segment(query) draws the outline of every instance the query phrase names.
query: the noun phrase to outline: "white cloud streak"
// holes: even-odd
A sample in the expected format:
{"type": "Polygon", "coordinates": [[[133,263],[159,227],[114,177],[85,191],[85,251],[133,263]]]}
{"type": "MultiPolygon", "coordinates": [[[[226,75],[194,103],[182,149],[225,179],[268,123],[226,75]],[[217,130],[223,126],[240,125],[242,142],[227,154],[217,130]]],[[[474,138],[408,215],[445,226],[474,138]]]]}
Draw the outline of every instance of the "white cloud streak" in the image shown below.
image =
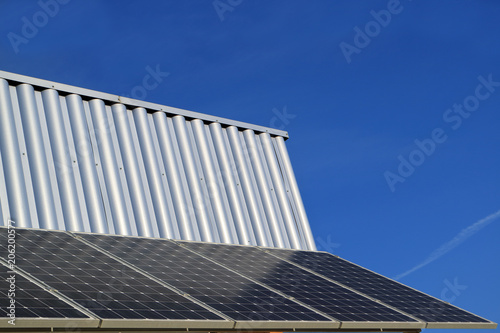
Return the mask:
{"type": "Polygon", "coordinates": [[[494,221],[500,217],[500,210],[478,221],[466,228],[461,231],[451,240],[444,244],[440,247],[432,252],[424,261],[403,273],[400,274],[395,277],[394,280],[398,280],[418,270],[441,257],[458,246],[470,237],[479,231],[486,226],[494,221]]]}

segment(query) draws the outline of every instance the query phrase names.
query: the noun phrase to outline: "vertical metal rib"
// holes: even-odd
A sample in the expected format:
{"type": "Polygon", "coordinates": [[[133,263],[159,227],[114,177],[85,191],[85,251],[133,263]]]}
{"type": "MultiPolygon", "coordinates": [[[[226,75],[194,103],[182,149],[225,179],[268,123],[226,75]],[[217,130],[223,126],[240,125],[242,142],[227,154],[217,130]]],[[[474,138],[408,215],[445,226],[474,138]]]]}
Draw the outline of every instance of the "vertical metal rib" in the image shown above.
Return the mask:
{"type": "Polygon", "coordinates": [[[136,222],[132,205],[131,196],[126,177],[124,163],[120,149],[117,131],[116,126],[114,122],[113,113],[111,106],[106,105],[105,110],[109,124],[109,128],[111,141],[118,168],[118,174],[121,184],[125,206],[130,224],[129,224],[131,235],[137,236],[138,235],[136,222]]]}
{"type": "Polygon", "coordinates": [[[151,195],[151,191],[149,185],[146,171],[146,167],[144,163],[144,159],[142,157],[142,150],[139,142],[139,138],[137,132],[137,128],[134,119],[133,111],[127,110],[128,122],[130,126],[130,130],[132,135],[132,139],[136,153],[137,162],[139,167],[140,175],[140,180],[142,185],[144,189],[145,197],[150,218],[151,223],[150,224],[152,230],[153,236],[151,237],[160,237],[157,222],[156,216],[153,205],[153,200],[151,195]]]}
{"type": "Polygon", "coordinates": [[[110,207],[113,218],[115,233],[123,235],[131,235],[131,228],[120,177],[113,145],[111,135],[110,123],[106,112],[104,102],[101,100],[95,99],[90,101],[90,109],[96,134],[98,148],[100,153],[101,159],[103,165],[104,177],[106,188],[110,201],[110,207]]]}
{"type": "Polygon", "coordinates": [[[215,221],[214,215],[210,201],[209,194],[206,182],[206,178],[204,177],[203,170],[200,158],[200,151],[198,146],[196,143],[194,135],[191,121],[185,121],[186,128],[191,149],[195,168],[197,172],[198,177],[202,195],[201,197],[204,199],[203,204],[204,209],[209,222],[210,230],[212,237],[212,241],[217,243],[221,242],[215,221]]]}
{"type": "MultiPolygon", "coordinates": [[[[86,204],[80,169],[78,161],[78,158],[70,122],[69,117],[69,113],[65,96],[59,96],[59,104],[61,108],[62,121],[63,121],[65,133],[67,138],[69,152],[69,157],[73,162],[72,166],[73,166],[74,179],[76,186],[76,196],[80,210],[83,225],[83,229],[86,233],[90,231],[90,223],[87,212],[88,209],[86,204]]],[[[60,221],[64,223],[63,219],[60,221]]],[[[43,101],[41,104],[43,105],[43,101]]]]}
{"type": "Polygon", "coordinates": [[[153,235],[151,223],[153,223],[148,211],[148,206],[139,168],[138,161],[138,156],[135,150],[134,144],[132,140],[132,134],[130,129],[129,120],[126,107],[122,104],[114,104],[112,107],[114,123],[117,130],[119,145],[124,165],[125,172],[133,209],[136,224],[139,236],[152,237],[153,235]]]}
{"type": "MultiPolygon", "coordinates": [[[[3,203],[3,200],[5,200],[5,197],[0,195],[0,219],[1,217],[0,225],[2,226],[6,226],[8,223],[8,219],[9,219],[7,215],[9,214],[5,213],[4,215],[4,208],[5,208],[2,203],[3,203]]],[[[4,185],[5,184],[1,184],[0,182],[0,185],[4,185]]]]}
{"type": "Polygon", "coordinates": [[[181,181],[181,175],[176,162],[172,140],[170,136],[166,115],[162,112],[157,112],[152,115],[155,121],[156,130],[159,138],[160,147],[169,185],[172,195],[181,238],[187,240],[196,240],[193,229],[193,226],[188,209],[188,205],[181,181]]]}
{"type": "Polygon", "coordinates": [[[207,199],[204,195],[200,182],[200,176],[197,170],[186,126],[185,120],[183,116],[175,116],[173,119],[175,132],[179,145],[183,164],[190,190],[190,193],[193,201],[197,224],[198,224],[202,241],[213,242],[214,240],[214,233],[207,210],[207,199]]]}
{"type": "Polygon", "coordinates": [[[206,181],[213,209],[215,216],[215,220],[217,224],[220,238],[223,243],[231,244],[236,242],[233,239],[232,231],[230,226],[233,222],[226,213],[226,208],[223,201],[228,199],[223,196],[224,191],[221,189],[222,185],[219,181],[212,157],[205,130],[205,125],[202,120],[197,119],[191,121],[195,138],[198,146],[205,180],[206,181]]]}
{"type": "Polygon", "coordinates": [[[213,123],[209,125],[211,133],[222,175],[229,201],[229,204],[238,238],[239,244],[248,245],[257,245],[249,214],[245,202],[241,184],[231,150],[226,134],[219,123],[213,123]]]}
{"type": "Polygon", "coordinates": [[[90,137],[82,101],[79,95],[72,94],[66,97],[67,106],[73,135],[73,139],[76,151],[85,198],[91,231],[98,233],[109,233],[104,207],[96,169],[90,137]]]}
{"type": "Polygon", "coordinates": [[[291,209],[283,179],[276,156],[275,150],[272,143],[270,135],[267,133],[263,133],[259,135],[263,148],[271,176],[277,198],[279,203],[281,214],[283,217],[288,237],[290,244],[293,249],[304,249],[303,245],[301,241],[297,226],[291,209]]]}
{"type": "Polygon", "coordinates": [[[238,244],[238,237],[236,231],[235,223],[232,216],[228,198],[224,186],[224,182],[222,178],[222,174],[220,166],[219,166],[211,131],[208,124],[204,124],[203,128],[207,139],[207,143],[211,160],[214,166],[215,172],[215,176],[218,187],[221,193],[222,202],[222,206],[224,210],[225,214],[227,218],[229,232],[233,241],[233,243],[238,244]]]}
{"type": "Polygon", "coordinates": [[[166,207],[162,208],[165,209],[168,215],[168,220],[173,232],[172,239],[181,239],[179,228],[179,224],[175,215],[175,209],[172,197],[172,191],[171,191],[168,183],[167,174],[164,163],[163,163],[161,150],[160,148],[159,137],[157,133],[154,119],[152,113],[148,113],[147,116],[148,120],[149,128],[151,132],[151,136],[157,163],[158,169],[161,175],[162,189],[165,195],[166,207]]]}
{"type": "Polygon", "coordinates": [[[40,127],[40,122],[39,111],[36,106],[35,93],[32,86],[25,84],[17,85],[17,90],[19,105],[26,141],[26,146],[30,167],[36,206],[38,215],[38,222],[41,228],[48,229],[57,229],[57,217],[53,199],[47,160],[43,143],[42,131],[40,127]]]}
{"type": "Polygon", "coordinates": [[[2,154],[2,159],[5,176],[6,186],[9,199],[10,218],[16,222],[15,226],[20,227],[32,227],[31,218],[28,205],[28,201],[21,157],[14,118],[12,105],[8,82],[0,78],[0,147],[2,154]]]}
{"type": "Polygon", "coordinates": [[[151,193],[155,213],[159,230],[160,236],[166,238],[174,238],[173,223],[167,210],[168,205],[166,195],[162,185],[163,183],[157,157],[154,148],[154,146],[146,110],[143,108],[137,108],[133,110],[134,119],[142,152],[142,157],[144,161],[149,186],[151,193]]]}
{"type": "MultiPolygon", "coordinates": [[[[258,245],[253,225],[248,208],[246,202],[242,184],[243,184],[239,176],[238,171],[237,163],[232,151],[227,129],[223,127],[222,132],[222,136],[223,142],[226,148],[227,157],[229,158],[230,175],[233,179],[236,186],[235,193],[243,211],[243,216],[245,223],[246,231],[247,229],[250,244],[254,245],[258,245]]],[[[245,243],[239,243],[242,244],[247,244],[245,243]]]]}
{"type": "Polygon", "coordinates": [[[308,250],[316,250],[316,246],[308,220],[303,203],[298,187],[297,183],[291,164],[284,140],[282,137],[276,137],[275,139],[277,150],[277,154],[280,154],[283,164],[281,167],[283,173],[283,177],[288,179],[290,186],[290,190],[295,203],[295,205],[299,214],[300,222],[306,241],[308,250]]]}
{"type": "Polygon", "coordinates": [[[260,246],[274,246],[273,242],[269,235],[269,231],[259,206],[259,200],[255,191],[256,185],[254,185],[249,168],[246,161],[245,152],[241,143],[238,128],[231,126],[226,129],[236,163],[239,177],[241,181],[246,203],[251,219],[252,226],[255,233],[257,244],[260,246]]]}
{"type": "Polygon", "coordinates": [[[255,134],[253,130],[245,130],[243,133],[246,141],[250,158],[256,178],[258,191],[263,204],[267,220],[266,220],[269,226],[274,245],[280,248],[289,248],[289,244],[283,234],[280,224],[280,218],[274,206],[272,194],[271,194],[274,190],[267,180],[266,177],[263,164],[261,160],[259,149],[256,140],[255,134]]]}
{"type": "MultiPolygon", "coordinates": [[[[37,108],[39,112],[38,115],[40,119],[40,124],[43,140],[43,144],[45,152],[45,156],[48,163],[49,181],[51,185],[52,197],[55,207],[55,211],[57,216],[58,228],[62,230],[66,230],[66,227],[64,223],[64,215],[58,183],[58,178],[56,171],[56,164],[53,156],[53,151],[49,134],[48,123],[45,113],[41,91],[35,91],[35,96],[37,108]]],[[[28,200],[30,200],[30,192],[28,192],[28,200]]],[[[14,102],[14,108],[17,106],[14,102]]],[[[27,182],[31,179],[27,178],[27,182]]],[[[32,220],[34,218],[32,213],[32,220]]],[[[35,221],[31,222],[35,224],[35,221]]]]}
{"type": "Polygon", "coordinates": [[[110,234],[116,234],[114,226],[114,219],[111,207],[111,200],[107,190],[106,182],[104,176],[104,170],[102,161],[100,157],[98,135],[96,132],[96,128],[93,123],[92,117],[92,113],[90,109],[90,101],[83,101],[83,105],[85,113],[85,117],[87,125],[89,129],[89,133],[90,142],[92,149],[92,155],[95,165],[95,169],[97,174],[97,178],[98,182],[107,223],[107,227],[110,234]]]}
{"type": "MultiPolygon", "coordinates": [[[[84,231],[82,216],[78,200],[73,170],[73,163],[69,155],[68,140],[66,136],[59,101],[59,96],[56,90],[49,89],[42,92],[42,97],[52,150],[54,162],[56,166],[57,180],[64,216],[64,222],[67,230],[76,231],[84,231]]],[[[55,224],[50,228],[56,228],[55,224]]]]}
{"type": "Polygon", "coordinates": [[[5,180],[5,176],[3,167],[3,162],[1,150],[0,148],[0,219],[1,217],[0,225],[4,225],[3,226],[7,225],[8,221],[10,217],[9,202],[5,180]]]}

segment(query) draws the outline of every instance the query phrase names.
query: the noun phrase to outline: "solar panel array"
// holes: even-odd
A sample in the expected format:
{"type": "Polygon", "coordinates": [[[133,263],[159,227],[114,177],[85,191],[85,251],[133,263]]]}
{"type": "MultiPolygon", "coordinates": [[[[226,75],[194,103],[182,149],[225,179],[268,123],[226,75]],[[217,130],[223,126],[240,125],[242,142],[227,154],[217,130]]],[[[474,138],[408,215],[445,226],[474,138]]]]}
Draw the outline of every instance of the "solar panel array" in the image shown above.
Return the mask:
{"type": "Polygon", "coordinates": [[[270,291],[266,288],[249,280],[186,249],[172,242],[167,242],[161,239],[131,238],[116,236],[103,237],[95,234],[81,235],[86,240],[108,251],[129,263],[147,272],[155,277],[221,312],[225,315],[235,320],[298,321],[329,321],[331,320],[276,293],[270,291]]]}
{"type": "MultiPolygon", "coordinates": [[[[96,329],[113,328],[170,329],[232,330],[247,329],[258,331],[301,329],[325,331],[361,329],[365,330],[398,329],[409,331],[429,327],[456,327],[495,328],[496,324],[438,300],[327,253],[308,251],[265,249],[256,247],[190,242],[175,242],[170,240],[15,228],[15,247],[16,265],[13,273],[3,257],[0,261],[0,297],[6,298],[11,283],[5,278],[15,275],[16,321],[26,327],[53,327],[66,328],[70,325],[96,329]]],[[[7,253],[8,236],[6,228],[0,228],[0,251],[7,253]]],[[[0,327],[8,327],[9,309],[4,307],[0,309],[0,327]]]]}
{"type": "MultiPolygon", "coordinates": [[[[95,249],[84,244],[69,234],[62,232],[47,232],[34,230],[17,230],[16,245],[17,267],[35,277],[74,302],[101,318],[118,319],[132,319],[223,320],[219,316],[138,272],[95,249]]],[[[2,244],[7,244],[4,233],[1,238],[2,244]]]]}
{"type": "Polygon", "coordinates": [[[351,321],[417,322],[416,320],[347,289],[268,254],[258,249],[240,246],[221,246],[217,244],[203,243],[183,243],[186,247],[212,259],[237,272],[258,281],[317,309],[342,322],[351,321]]]}
{"type": "Polygon", "coordinates": [[[269,249],[268,252],[273,255],[315,272],[326,278],[339,282],[366,295],[379,300],[389,305],[402,310],[407,313],[428,322],[489,322],[484,319],[411,288],[333,255],[325,252],[297,251],[291,251],[275,249],[269,249]]]}

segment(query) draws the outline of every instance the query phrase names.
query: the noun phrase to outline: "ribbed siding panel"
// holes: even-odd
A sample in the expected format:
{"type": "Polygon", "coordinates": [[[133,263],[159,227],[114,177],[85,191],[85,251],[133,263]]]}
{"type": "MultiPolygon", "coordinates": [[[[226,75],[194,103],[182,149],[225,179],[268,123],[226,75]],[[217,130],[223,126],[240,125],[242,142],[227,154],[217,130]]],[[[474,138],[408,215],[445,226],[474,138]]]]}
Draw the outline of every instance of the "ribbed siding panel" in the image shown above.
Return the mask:
{"type": "Polygon", "coordinates": [[[226,130],[223,130],[219,123],[213,123],[209,125],[213,139],[213,143],[217,158],[219,163],[218,167],[223,183],[219,185],[224,186],[224,191],[228,198],[229,210],[228,215],[232,216],[233,222],[237,236],[237,243],[242,244],[257,244],[250,217],[247,207],[245,203],[240,180],[238,176],[236,167],[227,136],[226,130]]]}
{"type": "MultiPolygon", "coordinates": [[[[83,224],[79,201],[77,195],[76,185],[74,177],[73,164],[74,164],[71,158],[61,108],[57,91],[53,90],[46,90],[42,92],[42,98],[45,116],[47,121],[50,142],[52,149],[53,159],[56,166],[57,181],[63,210],[64,222],[67,230],[78,230],[83,231],[83,224]]],[[[52,229],[58,225],[52,220],[46,227],[52,229]]],[[[45,226],[40,225],[43,229],[45,226]]]]}
{"type": "Polygon", "coordinates": [[[142,108],[138,108],[133,111],[134,120],[142,153],[142,158],[148,181],[150,197],[152,201],[156,222],[161,237],[168,238],[175,238],[173,220],[168,211],[169,206],[163,184],[164,173],[160,171],[157,155],[151,134],[152,129],[149,125],[148,113],[142,108]]]}
{"type": "Polygon", "coordinates": [[[244,145],[244,141],[236,127],[230,126],[227,130],[228,137],[235,160],[236,171],[240,179],[245,201],[250,217],[250,222],[255,233],[256,245],[265,246],[273,246],[272,240],[270,234],[268,225],[265,219],[261,202],[258,198],[257,187],[254,174],[249,161],[248,151],[244,145]]]}
{"type": "Polygon", "coordinates": [[[283,137],[276,137],[274,141],[275,145],[275,149],[280,161],[282,175],[289,192],[290,193],[289,200],[297,213],[295,218],[297,222],[298,230],[303,234],[306,249],[312,250],[316,250],[315,242],[308,220],[303,204],[296,180],[283,137]]]}
{"type": "Polygon", "coordinates": [[[89,223],[89,227],[92,232],[105,233],[109,232],[102,196],[101,189],[99,185],[98,172],[96,166],[98,162],[94,158],[90,134],[83,102],[80,96],[74,94],[66,97],[66,101],[69,115],[72,135],[76,150],[77,162],[80,169],[81,181],[85,198],[80,202],[85,204],[88,209],[83,211],[87,216],[89,223]]]}
{"type": "Polygon", "coordinates": [[[27,152],[29,160],[32,181],[34,189],[35,202],[37,207],[39,226],[45,229],[57,229],[57,217],[56,210],[52,195],[52,186],[50,181],[49,168],[44,147],[44,141],[40,124],[40,115],[44,110],[38,110],[34,90],[32,86],[24,84],[17,87],[17,93],[22,121],[26,140],[27,152]]]}
{"type": "Polygon", "coordinates": [[[303,249],[304,239],[301,239],[299,228],[298,228],[294,218],[292,208],[286,192],[287,191],[284,183],[277,156],[273,146],[272,139],[269,134],[263,133],[259,135],[265,155],[270,174],[272,181],[271,185],[277,198],[281,214],[286,231],[287,236],[286,239],[288,239],[292,248],[297,249],[303,249]]]}
{"type": "Polygon", "coordinates": [[[286,149],[283,137],[256,131],[259,127],[246,128],[224,125],[219,122],[156,111],[141,107],[141,102],[123,104],[82,95],[0,80],[0,217],[4,226],[10,218],[19,226],[92,232],[279,247],[284,248],[315,249],[314,242],[286,149]]]}
{"type": "Polygon", "coordinates": [[[0,205],[0,218],[4,221],[3,224],[7,222],[11,215],[9,209],[9,201],[7,191],[7,186],[5,182],[5,177],[1,152],[1,149],[0,152],[0,205]]]}
{"type": "Polygon", "coordinates": [[[117,134],[125,172],[127,183],[130,193],[132,206],[139,236],[153,237],[152,226],[152,220],[149,211],[141,175],[139,167],[139,160],[133,138],[132,132],[130,128],[128,113],[125,106],[121,104],[116,104],[112,106],[114,122],[117,130],[117,134]]]}
{"type": "Polygon", "coordinates": [[[227,198],[224,189],[220,186],[223,185],[218,166],[215,165],[216,161],[214,158],[213,146],[210,146],[211,138],[209,139],[210,133],[206,131],[206,126],[200,119],[191,121],[195,138],[197,143],[198,151],[201,161],[201,166],[200,171],[203,176],[202,178],[208,190],[209,198],[207,201],[211,203],[215,223],[219,233],[221,242],[231,244],[237,243],[236,234],[233,221],[230,215],[228,208],[227,198]]]}
{"type": "MultiPolygon", "coordinates": [[[[21,141],[18,137],[17,128],[19,128],[15,121],[15,115],[10,94],[10,88],[8,82],[4,80],[0,80],[0,143],[2,158],[2,166],[4,170],[5,183],[8,200],[10,214],[9,218],[15,220],[16,226],[23,227],[32,227],[33,225],[28,205],[25,176],[30,176],[24,174],[21,158],[24,153],[21,152],[21,141]]],[[[7,221],[1,221],[5,224],[7,221]]],[[[15,100],[14,103],[19,102],[15,100]]],[[[7,210],[6,208],[1,211],[7,210]]]]}

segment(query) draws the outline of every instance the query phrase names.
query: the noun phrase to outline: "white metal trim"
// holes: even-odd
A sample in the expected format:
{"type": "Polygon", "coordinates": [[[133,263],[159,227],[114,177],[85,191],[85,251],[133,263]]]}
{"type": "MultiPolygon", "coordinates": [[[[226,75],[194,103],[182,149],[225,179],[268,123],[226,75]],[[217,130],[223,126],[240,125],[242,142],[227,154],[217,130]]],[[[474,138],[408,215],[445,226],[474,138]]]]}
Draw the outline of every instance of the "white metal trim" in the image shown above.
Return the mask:
{"type": "Polygon", "coordinates": [[[150,112],[162,111],[170,115],[180,115],[192,119],[201,119],[208,122],[217,122],[225,126],[235,126],[241,129],[252,129],[258,132],[268,133],[272,135],[281,136],[288,139],[288,132],[272,128],[243,122],[186,110],[129,98],[111,94],[50,81],[4,71],[0,71],[0,77],[14,83],[27,83],[37,87],[44,88],[55,89],[66,94],[78,94],[90,99],[101,99],[113,104],[116,103],[121,103],[133,108],[138,107],[143,107],[150,112]]]}

